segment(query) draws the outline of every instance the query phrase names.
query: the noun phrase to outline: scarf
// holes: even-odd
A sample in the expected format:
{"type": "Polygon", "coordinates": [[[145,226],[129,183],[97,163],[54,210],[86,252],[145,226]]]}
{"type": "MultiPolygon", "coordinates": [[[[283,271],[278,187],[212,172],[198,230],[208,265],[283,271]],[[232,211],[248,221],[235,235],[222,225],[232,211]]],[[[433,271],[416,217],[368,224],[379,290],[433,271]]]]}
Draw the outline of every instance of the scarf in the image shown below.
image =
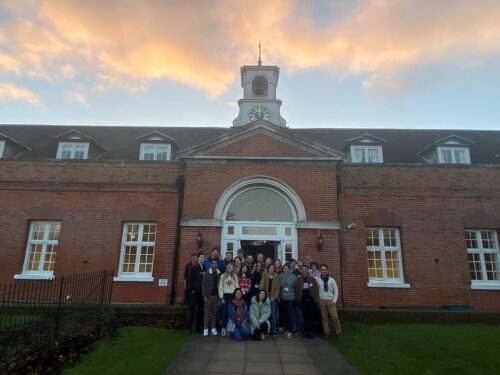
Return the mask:
{"type": "Polygon", "coordinates": [[[237,321],[242,321],[243,317],[243,303],[244,303],[243,299],[237,300],[238,299],[233,299],[233,302],[236,307],[236,317],[237,321]]]}
{"type": "Polygon", "coordinates": [[[328,287],[329,275],[326,275],[326,277],[320,276],[320,277],[323,282],[323,286],[324,292],[328,292],[328,287]]]}

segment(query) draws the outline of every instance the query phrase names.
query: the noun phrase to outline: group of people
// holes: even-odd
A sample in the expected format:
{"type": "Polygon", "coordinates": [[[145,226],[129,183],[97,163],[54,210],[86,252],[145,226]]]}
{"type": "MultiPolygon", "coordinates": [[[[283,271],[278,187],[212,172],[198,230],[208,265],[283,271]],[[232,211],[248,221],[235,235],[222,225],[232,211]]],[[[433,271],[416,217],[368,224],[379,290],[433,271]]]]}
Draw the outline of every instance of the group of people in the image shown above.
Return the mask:
{"type": "Polygon", "coordinates": [[[285,336],[289,338],[301,334],[306,338],[314,338],[312,333],[315,322],[321,320],[324,338],[328,338],[332,334],[341,336],[341,327],[337,312],[338,287],[334,279],[329,275],[327,265],[309,261],[307,265],[301,260],[291,260],[284,264],[278,259],[265,258],[262,253],[256,254],[256,259],[251,255],[243,256],[243,251],[239,250],[237,255],[233,260],[231,252],[226,253],[225,259],[221,259],[219,247],[214,247],[209,257],[205,257],[204,253],[193,254],[191,262],[186,265],[184,276],[186,283],[185,301],[188,306],[186,321],[186,327],[190,332],[196,318],[196,329],[206,336],[219,334],[218,325],[222,336],[231,336],[234,340],[241,341],[250,336],[255,340],[261,340],[270,335],[277,335],[282,326],[285,336]]]}

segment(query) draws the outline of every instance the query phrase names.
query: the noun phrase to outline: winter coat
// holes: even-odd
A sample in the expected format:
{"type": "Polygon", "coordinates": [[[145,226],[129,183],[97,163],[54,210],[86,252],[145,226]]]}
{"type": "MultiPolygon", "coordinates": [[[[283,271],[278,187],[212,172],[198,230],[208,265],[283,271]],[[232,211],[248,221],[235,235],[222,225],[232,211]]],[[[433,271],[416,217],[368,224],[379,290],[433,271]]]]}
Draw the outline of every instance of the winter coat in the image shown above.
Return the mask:
{"type": "Polygon", "coordinates": [[[262,323],[267,321],[268,327],[270,327],[269,319],[271,315],[271,308],[269,298],[266,298],[266,301],[261,307],[257,301],[257,295],[252,298],[250,309],[250,329],[251,333],[253,333],[258,323],[262,323]]]}
{"type": "Polygon", "coordinates": [[[269,294],[268,290],[269,288],[269,283],[268,274],[266,270],[265,272],[263,272],[261,281],[260,286],[261,291],[262,289],[268,292],[268,297],[274,299],[279,300],[280,294],[280,282],[278,274],[275,271],[272,284],[272,288],[269,294]]]}
{"type": "MultiPolygon", "coordinates": [[[[219,259],[217,261],[217,269],[222,273],[226,272],[225,271],[226,266],[223,260],[219,259]]],[[[204,261],[203,266],[205,271],[207,271],[209,270],[211,266],[211,262],[212,258],[210,257],[209,257],[204,261]]]]}
{"type": "Polygon", "coordinates": [[[203,275],[202,282],[202,296],[205,297],[210,297],[212,294],[212,282],[214,277],[216,277],[217,281],[216,283],[217,287],[217,293],[218,295],[218,290],[221,274],[220,272],[217,268],[214,276],[213,272],[212,274],[212,269],[210,269],[203,275]]]}
{"type": "Polygon", "coordinates": [[[201,291],[202,278],[204,274],[204,271],[202,267],[198,264],[191,266],[186,279],[186,288],[189,292],[196,291],[201,291]]]}
{"type": "Polygon", "coordinates": [[[243,313],[242,320],[238,322],[236,315],[236,307],[233,301],[230,302],[228,306],[228,313],[230,322],[228,322],[227,329],[230,332],[234,332],[234,329],[231,327],[238,326],[236,327],[241,327],[243,322],[245,322],[248,327],[250,323],[249,314],[249,310],[247,305],[242,299],[243,303],[243,313]]]}
{"type": "MultiPolygon", "coordinates": [[[[319,292],[318,285],[316,281],[312,276],[308,276],[306,281],[310,284],[309,290],[312,297],[317,304],[319,301],[319,292]]],[[[304,279],[302,275],[300,275],[296,280],[295,284],[296,294],[296,298],[297,302],[301,303],[303,290],[304,279]]]]}

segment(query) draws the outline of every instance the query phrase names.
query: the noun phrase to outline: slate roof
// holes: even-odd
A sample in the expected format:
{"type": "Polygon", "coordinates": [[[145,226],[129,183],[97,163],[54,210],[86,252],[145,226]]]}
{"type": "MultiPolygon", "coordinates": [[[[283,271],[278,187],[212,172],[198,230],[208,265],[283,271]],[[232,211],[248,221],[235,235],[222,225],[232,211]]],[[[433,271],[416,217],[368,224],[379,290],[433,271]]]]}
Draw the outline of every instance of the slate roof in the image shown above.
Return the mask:
{"type": "MultiPolygon", "coordinates": [[[[30,149],[17,156],[18,159],[51,159],[55,158],[59,140],[54,138],[63,133],[74,129],[83,134],[92,138],[106,149],[98,158],[106,160],[138,160],[139,138],[154,131],[158,131],[174,139],[180,151],[237,130],[233,128],[211,127],[150,127],[128,126],[84,126],[62,125],[0,125],[0,132],[30,149]]],[[[384,163],[425,163],[418,153],[438,140],[454,135],[465,138],[474,142],[469,147],[472,164],[500,164],[500,131],[471,130],[375,129],[333,128],[309,129],[286,128],[285,131],[321,144],[339,151],[344,149],[349,140],[367,133],[388,141],[383,143],[384,163]]]]}

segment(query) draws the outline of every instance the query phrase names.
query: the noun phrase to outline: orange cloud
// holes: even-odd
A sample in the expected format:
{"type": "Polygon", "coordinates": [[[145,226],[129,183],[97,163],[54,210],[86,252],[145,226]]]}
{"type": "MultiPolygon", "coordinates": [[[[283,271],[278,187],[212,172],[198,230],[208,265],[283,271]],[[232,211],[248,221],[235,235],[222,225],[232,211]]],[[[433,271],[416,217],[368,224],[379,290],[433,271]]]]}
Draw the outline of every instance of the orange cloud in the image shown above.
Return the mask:
{"type": "Polygon", "coordinates": [[[87,76],[94,86],[87,88],[101,91],[116,87],[134,91],[146,90],[151,81],[172,80],[205,91],[212,97],[220,95],[237,78],[239,65],[256,63],[256,47],[259,41],[263,41],[263,59],[265,64],[278,64],[289,71],[305,69],[324,69],[342,74],[366,74],[371,77],[365,81],[365,88],[372,89],[381,86],[397,88],[397,75],[417,65],[433,63],[478,64],[500,53],[500,2],[496,0],[471,1],[467,0],[361,0],[357,2],[344,1],[342,12],[327,2],[308,3],[300,0],[234,1],[230,0],[210,1],[164,1],[156,0],[133,2],[123,0],[109,1],[78,1],[74,0],[22,1],[9,0],[1,5],[7,17],[0,35],[0,74],[11,71],[30,77],[38,77],[48,80],[62,80],[87,76]]]}
{"type": "Polygon", "coordinates": [[[0,101],[14,100],[26,102],[32,105],[38,106],[42,104],[42,100],[40,96],[32,91],[28,89],[11,84],[5,83],[0,83],[0,101]]]}

